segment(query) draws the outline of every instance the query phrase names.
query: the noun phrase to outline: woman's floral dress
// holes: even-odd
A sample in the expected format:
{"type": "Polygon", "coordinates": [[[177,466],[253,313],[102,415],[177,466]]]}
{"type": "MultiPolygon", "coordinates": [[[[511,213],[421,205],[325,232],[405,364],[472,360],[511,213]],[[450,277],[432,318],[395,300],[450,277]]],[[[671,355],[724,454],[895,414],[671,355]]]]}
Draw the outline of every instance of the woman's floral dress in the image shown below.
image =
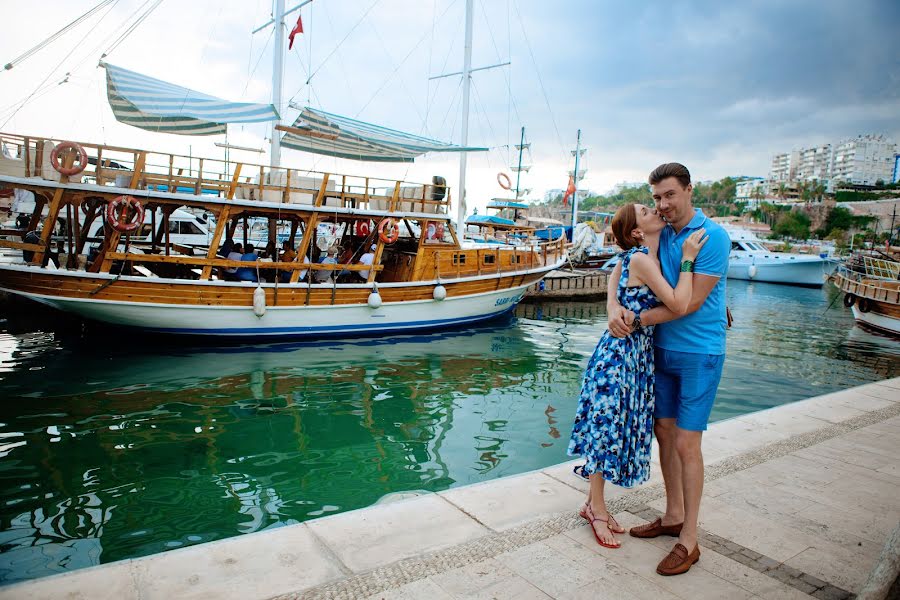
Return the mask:
{"type": "MultiPolygon", "coordinates": [[[[623,338],[616,338],[607,331],[600,339],[586,369],[573,429],[568,449],[569,455],[585,457],[584,475],[600,473],[605,480],[624,487],[630,487],[648,481],[655,398],[653,327],[644,327],[623,338]]],[[[638,314],[659,304],[657,298],[647,286],[627,287],[631,258],[635,252],[649,253],[646,247],[635,247],[623,254],[621,276],[618,284],[617,299],[623,307],[638,314]]]]}

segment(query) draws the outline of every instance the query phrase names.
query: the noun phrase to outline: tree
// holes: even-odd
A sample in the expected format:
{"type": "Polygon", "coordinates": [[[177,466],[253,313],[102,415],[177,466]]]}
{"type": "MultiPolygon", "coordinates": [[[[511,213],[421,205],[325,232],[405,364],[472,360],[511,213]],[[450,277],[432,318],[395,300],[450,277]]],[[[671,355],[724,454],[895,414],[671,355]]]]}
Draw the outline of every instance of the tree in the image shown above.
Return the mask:
{"type": "Polygon", "coordinates": [[[798,211],[788,211],[779,215],[772,230],[774,234],[784,237],[789,237],[797,239],[807,239],[810,234],[810,219],[805,213],[798,211]]]}

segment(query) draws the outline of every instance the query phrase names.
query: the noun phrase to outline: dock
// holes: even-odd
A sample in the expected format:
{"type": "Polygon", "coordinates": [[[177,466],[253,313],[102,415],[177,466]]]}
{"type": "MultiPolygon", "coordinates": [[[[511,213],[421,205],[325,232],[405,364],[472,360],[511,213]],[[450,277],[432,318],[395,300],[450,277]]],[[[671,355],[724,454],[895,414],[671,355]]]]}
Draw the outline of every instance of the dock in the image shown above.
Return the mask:
{"type": "MultiPolygon", "coordinates": [[[[401,500],[279,528],[131,560],[121,561],[0,588],[0,599],[23,598],[174,598],[383,599],[520,598],[623,599],[843,599],[860,595],[900,517],[900,379],[894,378],[714,423],[703,437],[706,481],[701,512],[701,560],[685,575],[662,578],[654,570],[675,539],[641,540],[621,535],[621,549],[602,549],[576,511],[584,500],[588,483],[571,473],[574,461],[510,477],[401,500]]],[[[626,528],[658,516],[665,505],[658,460],[654,455],[651,482],[631,490],[609,486],[609,509],[626,528]]]]}
{"type": "Polygon", "coordinates": [[[607,294],[608,273],[598,270],[558,269],[549,273],[545,278],[527,288],[524,300],[529,301],[579,299],[590,299],[605,298],[607,294]]]}

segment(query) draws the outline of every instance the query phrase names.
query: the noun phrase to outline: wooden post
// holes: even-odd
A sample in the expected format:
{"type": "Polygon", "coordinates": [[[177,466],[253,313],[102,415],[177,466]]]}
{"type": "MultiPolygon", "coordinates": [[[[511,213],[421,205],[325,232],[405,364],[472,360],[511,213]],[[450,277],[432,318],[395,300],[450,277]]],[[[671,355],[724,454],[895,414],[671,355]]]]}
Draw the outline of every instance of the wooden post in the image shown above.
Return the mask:
{"type": "Polygon", "coordinates": [[[98,148],[97,162],[95,169],[95,180],[98,185],[103,185],[103,170],[102,166],[103,160],[102,156],[103,154],[103,148],[102,146],[98,148]]]}
{"type": "Polygon", "coordinates": [[[139,152],[135,163],[131,181],[128,188],[134,189],[137,188],[146,163],[146,152],[139,152]]]}
{"type": "Polygon", "coordinates": [[[67,254],[66,267],[71,268],[75,263],[75,256],[73,250],[73,228],[72,209],[73,207],[71,202],[66,204],[66,234],[67,254]]]}
{"type": "Polygon", "coordinates": [[[170,154],[169,156],[168,173],[167,184],[167,188],[170,193],[173,191],[173,171],[174,155],[170,154]]]}
{"type": "MultiPolygon", "coordinates": [[[[206,257],[211,260],[216,257],[217,251],[224,232],[228,223],[228,218],[231,207],[226,205],[221,211],[217,219],[216,228],[206,257]]],[[[203,267],[200,280],[209,280],[211,276],[212,268],[211,264],[203,267]]]]}
{"type": "Polygon", "coordinates": [[[73,217],[71,225],[72,237],[70,244],[71,251],[77,266],[77,257],[80,252],[81,226],[79,214],[80,212],[82,203],[85,199],[81,199],[73,205],[73,217]]]}
{"type": "Polygon", "coordinates": [[[201,195],[202,191],[203,172],[204,158],[199,158],[199,164],[197,180],[195,186],[195,195],[201,195]]]}
{"type": "Polygon", "coordinates": [[[119,231],[113,229],[105,239],[105,243],[99,254],[90,267],[90,272],[94,273],[103,272],[108,272],[111,268],[113,259],[106,256],[111,253],[116,251],[121,235],[119,231]]]}
{"type": "Polygon", "coordinates": [[[316,197],[314,206],[318,207],[321,206],[325,196],[330,174],[326,172],[323,176],[322,183],[316,197]]]}
{"type": "Polygon", "coordinates": [[[48,210],[48,215],[44,223],[43,229],[41,233],[41,242],[42,250],[35,253],[33,262],[42,265],[46,253],[48,253],[53,231],[60,208],[61,199],[64,193],[64,188],[58,188],[55,193],[48,210]]]}
{"type": "Polygon", "coordinates": [[[91,203],[88,207],[83,228],[81,229],[77,244],[77,254],[81,254],[83,252],[91,226],[99,212],[98,207],[91,203]]]}
{"type": "Polygon", "coordinates": [[[285,185],[282,194],[282,203],[290,203],[291,173],[291,169],[286,169],[286,174],[285,185]]]}
{"type": "Polygon", "coordinates": [[[243,216],[243,245],[246,249],[249,239],[249,226],[248,217],[246,213],[243,216]]]}
{"type": "Polygon", "coordinates": [[[392,212],[396,210],[397,204],[400,194],[401,181],[396,181],[395,186],[391,201],[389,208],[389,211],[392,212]]]}
{"type": "Polygon", "coordinates": [[[155,254],[157,249],[158,243],[157,227],[155,207],[151,207],[148,205],[147,209],[150,210],[151,222],[151,251],[155,254]]]}
{"type": "Polygon", "coordinates": [[[24,139],[24,147],[23,151],[25,164],[25,174],[26,178],[32,176],[31,166],[30,161],[30,138],[26,137],[24,139]]]}
{"type": "MultiPolygon", "coordinates": [[[[318,213],[313,213],[309,216],[309,220],[305,224],[304,234],[297,252],[296,261],[302,262],[309,249],[313,233],[315,231],[318,218],[318,213]]],[[[290,283],[297,283],[300,277],[301,269],[294,269],[291,275],[290,283]]],[[[326,180],[327,182],[327,173],[326,180]]]]}

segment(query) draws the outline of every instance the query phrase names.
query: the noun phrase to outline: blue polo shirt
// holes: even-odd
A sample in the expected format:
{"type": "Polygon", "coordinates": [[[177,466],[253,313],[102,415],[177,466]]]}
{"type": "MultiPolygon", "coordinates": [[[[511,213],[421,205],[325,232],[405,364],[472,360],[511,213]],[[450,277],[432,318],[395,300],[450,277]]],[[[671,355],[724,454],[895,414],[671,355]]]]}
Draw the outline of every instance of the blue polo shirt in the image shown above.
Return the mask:
{"type": "Polygon", "coordinates": [[[727,232],[719,225],[706,217],[700,209],[695,209],[695,215],[688,224],[677,234],[670,224],[661,231],[659,255],[662,272],[669,284],[675,287],[679,278],[682,259],[682,244],[691,233],[703,227],[710,238],[701,249],[694,266],[694,273],[719,277],[718,281],[702,306],[695,312],[675,320],[657,325],[655,329],[655,345],[663,349],[681,352],[716,355],[725,355],[727,322],[726,313],[726,279],[731,243],[727,232]]]}

